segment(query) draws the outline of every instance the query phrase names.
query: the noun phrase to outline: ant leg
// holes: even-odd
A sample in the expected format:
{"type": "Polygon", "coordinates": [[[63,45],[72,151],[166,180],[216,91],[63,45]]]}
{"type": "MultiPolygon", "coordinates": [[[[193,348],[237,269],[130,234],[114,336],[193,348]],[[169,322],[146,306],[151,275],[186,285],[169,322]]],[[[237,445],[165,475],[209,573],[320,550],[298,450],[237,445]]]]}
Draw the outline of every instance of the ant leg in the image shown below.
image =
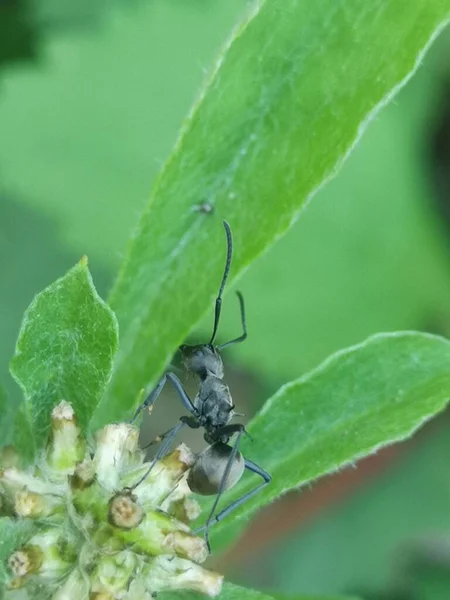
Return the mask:
{"type": "Polygon", "coordinates": [[[173,385],[183,405],[190,413],[195,415],[197,412],[192,402],[183,387],[178,377],[172,372],[168,372],[163,375],[157,385],[152,391],[144,402],[139,406],[130,422],[133,423],[144,409],[152,406],[158,398],[167,380],[173,385]]]}
{"type": "Polygon", "coordinates": [[[245,428],[244,424],[238,423],[240,424],[232,424],[226,425],[216,430],[212,436],[214,441],[221,441],[224,436],[228,438],[236,433],[244,435],[248,438],[253,441],[252,437],[245,428]]]}
{"type": "MultiPolygon", "coordinates": [[[[235,509],[242,505],[248,500],[254,496],[266,486],[270,483],[272,478],[270,474],[253,462],[249,460],[245,459],[245,468],[258,475],[263,479],[263,482],[232,503],[213,518],[212,517],[212,512],[205,525],[196,530],[195,533],[205,531],[205,537],[208,541],[208,533],[211,526],[221,521],[225,518],[235,509]]],[[[213,508],[217,505],[216,501],[213,508]]],[[[208,548],[209,546],[209,540],[208,542],[208,548]]]]}
{"type": "Polygon", "coordinates": [[[182,427],[186,425],[194,429],[199,428],[201,424],[193,417],[184,416],[180,418],[179,423],[169,430],[159,436],[162,443],[145,474],[129,489],[134,490],[147,478],[157,461],[162,459],[168,452],[173,440],[182,427]]]}
{"type": "Polygon", "coordinates": [[[155,445],[159,443],[164,440],[171,431],[172,429],[169,430],[161,434],[159,434],[152,440],[144,446],[142,446],[142,449],[145,450],[149,448],[150,446],[155,445]]]}
{"type": "Polygon", "coordinates": [[[255,495],[267,485],[270,483],[272,478],[270,474],[260,467],[251,461],[245,459],[245,468],[254,473],[262,477],[264,481],[224,509],[217,515],[213,518],[214,524],[219,522],[229,515],[229,513],[243,504],[255,495]]]}
{"type": "Polygon", "coordinates": [[[219,502],[220,498],[224,491],[230,471],[238,451],[240,440],[243,434],[246,433],[244,425],[240,424],[226,426],[221,430],[226,429],[231,433],[231,429],[238,434],[235,442],[230,453],[219,487],[215,500],[205,525],[194,532],[205,531],[205,539],[209,552],[211,552],[209,540],[209,529],[210,525],[213,520],[214,513],[219,502]]]}
{"type": "Polygon", "coordinates": [[[162,443],[144,475],[129,489],[134,490],[148,477],[157,461],[164,457],[167,453],[174,439],[178,433],[181,428],[187,424],[186,420],[182,419],[179,423],[169,430],[162,435],[162,443]]]}
{"type": "MultiPolygon", "coordinates": [[[[171,433],[173,428],[172,428],[167,431],[163,433],[158,435],[151,441],[141,448],[144,450],[148,448],[153,445],[157,444],[161,442],[171,433]]],[[[182,416],[180,419],[183,423],[187,425],[192,429],[196,429],[200,428],[200,424],[195,417],[188,417],[182,416]]]]}
{"type": "Polygon", "coordinates": [[[141,412],[146,408],[152,406],[159,396],[165,384],[167,379],[166,375],[163,375],[157,385],[148,396],[144,402],[138,406],[133,417],[130,421],[130,423],[134,423],[138,417],[141,412]]]}

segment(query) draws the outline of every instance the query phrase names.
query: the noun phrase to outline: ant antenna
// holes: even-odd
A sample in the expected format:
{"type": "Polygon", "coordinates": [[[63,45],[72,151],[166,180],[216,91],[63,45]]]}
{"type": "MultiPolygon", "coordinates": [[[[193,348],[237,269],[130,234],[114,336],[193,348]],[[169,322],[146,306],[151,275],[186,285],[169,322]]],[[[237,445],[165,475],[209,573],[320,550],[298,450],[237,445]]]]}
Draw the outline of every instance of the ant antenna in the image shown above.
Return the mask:
{"type": "Polygon", "coordinates": [[[228,223],[224,219],[223,224],[225,229],[227,240],[227,254],[225,267],[219,291],[218,295],[215,302],[215,314],[213,331],[212,336],[209,342],[209,345],[212,345],[216,336],[217,331],[221,312],[222,300],[222,296],[230,270],[232,255],[232,235],[230,227],[228,223]]]}
{"type": "Polygon", "coordinates": [[[243,332],[242,335],[236,338],[218,346],[218,349],[221,350],[224,348],[233,344],[242,342],[246,340],[247,336],[245,309],[244,301],[242,293],[238,290],[236,293],[238,297],[240,305],[241,320],[243,332]]]}

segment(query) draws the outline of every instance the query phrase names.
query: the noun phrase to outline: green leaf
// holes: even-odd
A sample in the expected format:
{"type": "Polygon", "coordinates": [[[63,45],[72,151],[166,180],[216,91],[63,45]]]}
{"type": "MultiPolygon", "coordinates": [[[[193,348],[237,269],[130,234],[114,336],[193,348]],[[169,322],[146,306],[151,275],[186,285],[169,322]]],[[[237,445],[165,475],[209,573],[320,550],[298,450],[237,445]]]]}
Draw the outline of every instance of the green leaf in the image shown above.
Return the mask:
{"type": "MultiPolygon", "coordinates": [[[[257,508],[270,502],[290,489],[297,488],[327,473],[335,471],[388,444],[407,438],[426,421],[445,407],[450,395],[450,342],[442,338],[420,333],[407,332],[375,335],[361,344],[337,353],[329,358],[316,369],[298,380],[284,386],[265,405],[248,427],[254,441],[243,440],[241,449],[244,455],[271,473],[273,481],[255,497],[234,511],[232,517],[217,524],[211,531],[215,551],[222,544],[239,520],[250,516],[257,508]]],[[[244,475],[239,485],[227,492],[223,507],[232,502],[254,487],[260,480],[253,476],[244,475]]]]}
{"type": "Polygon", "coordinates": [[[19,455],[21,456],[25,463],[32,463],[36,449],[35,434],[30,422],[26,404],[22,403],[18,408],[15,413],[12,437],[11,443],[19,455]]]}
{"type": "Polygon", "coordinates": [[[12,423],[12,416],[11,411],[6,392],[0,384],[0,444],[5,445],[9,443],[10,439],[10,434],[12,423]]]}
{"type": "Polygon", "coordinates": [[[15,520],[7,517],[0,517],[0,584],[7,582],[8,576],[5,563],[13,552],[24,544],[31,538],[36,529],[36,525],[31,521],[23,519],[19,520],[15,520]]]}
{"type": "Polygon", "coordinates": [[[148,209],[144,214],[110,300],[121,324],[121,346],[108,396],[97,415],[98,422],[122,416],[125,403],[130,404],[142,386],[154,381],[177,346],[210,305],[217,288],[224,262],[224,241],[220,221],[225,217],[231,224],[235,238],[235,257],[232,276],[236,277],[292,224],[307,200],[335,172],[377,111],[386,103],[415,70],[429,44],[450,13],[448,0],[418,0],[412,4],[404,0],[361,0],[310,2],[303,0],[261,2],[253,16],[238,29],[201,99],[187,122],[179,142],[154,187],[148,209]],[[209,201],[215,209],[212,215],[198,214],[192,209],[201,201],[209,201]]]}
{"type": "MultiPolygon", "coordinates": [[[[358,591],[364,600],[399,600],[395,597],[370,595],[368,591],[385,590],[395,581],[405,581],[410,571],[417,575],[417,564],[409,568],[409,557],[414,555],[417,547],[424,543],[424,554],[431,558],[442,556],[444,538],[439,533],[450,531],[450,515],[448,499],[448,465],[445,457],[450,456],[450,437],[448,433],[448,421],[445,411],[434,423],[426,426],[414,440],[402,449],[400,456],[392,456],[383,464],[382,456],[375,473],[366,471],[367,479],[355,493],[351,493],[325,510],[317,510],[314,517],[294,526],[285,538],[277,543],[277,551],[260,556],[246,581],[250,585],[258,580],[258,573],[270,572],[273,576],[270,583],[274,588],[306,590],[321,594],[330,590],[337,593],[346,590],[358,591]],[[402,561],[396,561],[401,551],[402,561]],[[438,533],[438,540],[434,538],[433,532],[438,533]]],[[[243,578],[244,565],[233,571],[233,576],[243,578]]],[[[339,487],[339,477],[334,482],[339,487]]],[[[364,465],[359,475],[363,476],[364,465]]]]}
{"type": "Polygon", "coordinates": [[[38,445],[45,441],[50,422],[50,412],[53,406],[63,399],[70,401],[75,409],[81,428],[86,427],[110,377],[112,365],[118,342],[118,329],[114,314],[96,293],[87,265],[87,260],[83,259],[65,275],[36,296],[25,314],[11,366],[11,373],[24,391],[32,426],[38,445]]]}
{"type": "MultiPolygon", "coordinates": [[[[269,384],[271,394],[276,388],[273,379],[280,384],[310,370],[335,351],[354,344],[379,331],[420,330],[424,328],[443,334],[450,319],[450,277],[448,248],[440,220],[436,218],[429,186],[424,184],[427,166],[421,149],[432,126],[440,70],[434,67],[443,53],[448,56],[449,29],[428,55],[423,67],[369,129],[336,178],[320,191],[301,218],[272,250],[246,272],[239,283],[246,299],[250,337],[244,343],[225,352],[225,364],[236,360],[269,384]]],[[[220,329],[222,339],[232,339],[239,326],[239,316],[232,299],[227,301],[220,329]]],[[[196,330],[196,339],[208,339],[211,329],[210,313],[196,330]]]]}
{"type": "MultiPolygon", "coordinates": [[[[290,596],[273,593],[268,594],[239,586],[226,582],[221,593],[218,597],[218,600],[357,600],[354,598],[345,598],[341,596],[324,596],[298,595],[290,596]]],[[[176,592],[174,593],[161,593],[161,600],[200,600],[205,597],[200,594],[192,592],[176,592]]]]}
{"type": "Polygon", "coordinates": [[[6,392],[0,384],[0,447],[12,445],[16,451],[27,462],[32,460],[34,453],[34,436],[30,426],[24,405],[16,406],[12,404],[6,392]]]}

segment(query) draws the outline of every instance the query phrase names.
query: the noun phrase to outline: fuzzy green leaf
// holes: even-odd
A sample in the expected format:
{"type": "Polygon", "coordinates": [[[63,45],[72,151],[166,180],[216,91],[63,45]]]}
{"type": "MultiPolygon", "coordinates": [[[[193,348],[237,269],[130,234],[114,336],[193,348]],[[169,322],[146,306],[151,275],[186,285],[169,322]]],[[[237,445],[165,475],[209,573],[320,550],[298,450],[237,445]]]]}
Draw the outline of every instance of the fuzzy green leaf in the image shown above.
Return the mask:
{"type": "MultiPolygon", "coordinates": [[[[268,594],[242,587],[229,583],[225,583],[222,591],[217,600],[356,600],[355,598],[351,598],[339,596],[326,596],[296,595],[293,596],[289,595],[273,593],[268,594]]],[[[161,600],[201,600],[205,596],[192,592],[178,592],[176,593],[161,593],[161,600]]]]}
{"type": "Polygon", "coordinates": [[[34,431],[31,425],[29,416],[27,410],[27,405],[24,402],[15,412],[11,444],[23,460],[24,464],[31,463],[34,458],[36,447],[34,431]]]}
{"type": "Polygon", "coordinates": [[[18,407],[13,405],[10,401],[6,392],[0,384],[0,448],[11,445],[26,462],[30,462],[33,457],[35,449],[34,444],[34,436],[30,426],[24,404],[18,407]]]}
{"type": "Polygon", "coordinates": [[[75,409],[80,425],[85,429],[110,377],[112,365],[118,342],[118,331],[116,319],[112,311],[98,295],[93,284],[87,265],[87,261],[83,259],[65,275],[36,296],[25,314],[11,366],[11,373],[24,391],[31,423],[38,446],[45,441],[50,422],[50,412],[53,406],[63,399],[70,401],[75,409]]]}
{"type": "Polygon", "coordinates": [[[29,520],[17,520],[7,517],[0,517],[0,584],[4,583],[8,580],[8,575],[6,566],[6,562],[12,553],[19,548],[31,538],[36,529],[35,524],[29,520]]]}
{"type": "Polygon", "coordinates": [[[13,416],[11,411],[6,392],[0,384],[0,443],[2,446],[10,443],[10,434],[12,426],[12,420],[13,416]]]}
{"type": "Polygon", "coordinates": [[[450,14],[450,0],[345,0],[327,0],[312,3],[307,0],[274,0],[258,3],[253,15],[236,31],[202,97],[189,118],[174,151],[153,188],[148,210],[144,213],[110,300],[121,325],[121,345],[111,387],[97,417],[97,423],[122,416],[142,386],[154,382],[171,355],[209,306],[217,289],[224,262],[224,239],[220,221],[225,217],[231,224],[235,239],[235,255],[232,277],[236,277],[292,224],[307,200],[336,171],[377,111],[386,103],[415,70],[429,44],[450,14]],[[207,201],[215,208],[212,214],[195,213],[195,205],[207,201]]]}
{"type": "MultiPolygon", "coordinates": [[[[361,344],[334,354],[316,369],[298,380],[284,386],[265,405],[247,428],[255,441],[243,440],[241,448],[244,455],[268,471],[273,477],[272,482],[255,497],[233,512],[233,516],[219,523],[211,530],[213,546],[217,551],[239,520],[250,516],[257,508],[270,502],[290,489],[297,488],[327,473],[335,471],[388,444],[407,438],[426,421],[445,407],[450,397],[450,342],[442,338],[420,333],[407,332],[375,335],[361,344]]],[[[239,485],[226,493],[222,505],[226,506],[254,487],[260,480],[254,476],[244,475],[239,485]]]]}

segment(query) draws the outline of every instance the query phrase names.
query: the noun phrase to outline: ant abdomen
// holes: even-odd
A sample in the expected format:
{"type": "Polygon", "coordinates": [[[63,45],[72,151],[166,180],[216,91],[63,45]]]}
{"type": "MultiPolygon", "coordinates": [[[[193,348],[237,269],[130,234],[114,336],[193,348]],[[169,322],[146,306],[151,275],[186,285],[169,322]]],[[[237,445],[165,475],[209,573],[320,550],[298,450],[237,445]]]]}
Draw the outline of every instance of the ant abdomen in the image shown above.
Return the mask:
{"type": "Polygon", "coordinates": [[[198,456],[188,475],[187,482],[190,489],[195,493],[202,495],[213,495],[217,494],[222,483],[222,491],[232,488],[241,478],[245,467],[245,463],[241,454],[237,452],[233,462],[229,465],[229,459],[232,452],[233,448],[227,444],[220,442],[216,442],[203,450],[198,456]],[[225,469],[229,468],[228,475],[224,481],[225,469]]]}

